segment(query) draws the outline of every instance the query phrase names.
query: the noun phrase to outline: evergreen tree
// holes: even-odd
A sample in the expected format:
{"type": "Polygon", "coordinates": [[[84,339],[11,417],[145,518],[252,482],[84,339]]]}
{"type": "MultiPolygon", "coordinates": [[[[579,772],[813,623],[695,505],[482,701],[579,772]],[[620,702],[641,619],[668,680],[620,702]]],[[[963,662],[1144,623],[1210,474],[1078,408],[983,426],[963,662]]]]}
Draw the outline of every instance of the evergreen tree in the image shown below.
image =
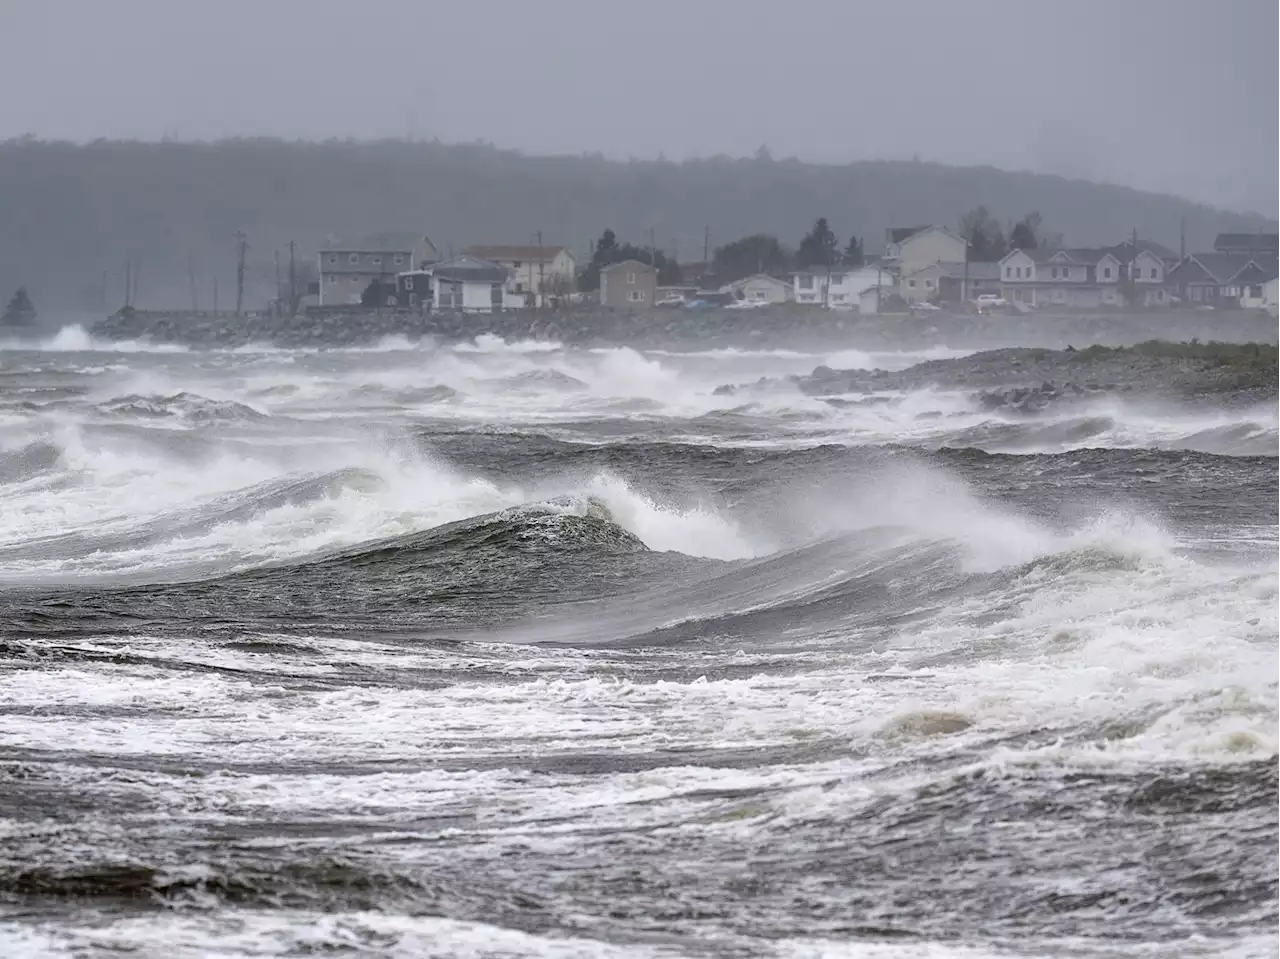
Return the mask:
{"type": "Polygon", "coordinates": [[[1003,231],[999,224],[990,214],[985,206],[979,206],[968,212],[961,219],[959,232],[969,243],[969,259],[978,262],[994,262],[999,260],[1009,251],[1003,231]]]}
{"type": "Polygon", "coordinates": [[[865,263],[865,256],[864,252],[863,241],[855,235],[851,237],[848,245],[845,250],[843,255],[844,265],[854,268],[862,267],[865,263]]]}
{"type": "Polygon", "coordinates": [[[614,263],[632,260],[656,266],[657,272],[658,285],[673,285],[680,282],[680,270],[677,262],[660,250],[651,251],[647,248],[635,246],[629,243],[619,243],[612,229],[606,229],[597,243],[590,263],[578,275],[578,289],[587,292],[598,290],[600,270],[614,263]]]}
{"type": "Polygon", "coordinates": [[[775,273],[789,271],[793,255],[776,237],[766,234],[753,234],[716,248],[712,261],[711,272],[719,284],[729,283],[759,273],[775,273]]]}
{"type": "Polygon", "coordinates": [[[21,286],[14,294],[0,317],[0,325],[8,328],[27,329],[34,327],[37,315],[33,304],[25,288],[21,286]]]}
{"type": "Polygon", "coordinates": [[[798,267],[805,268],[815,266],[836,266],[840,260],[837,238],[829,226],[826,217],[821,217],[816,220],[814,227],[800,242],[797,257],[798,267]]]}
{"type": "Polygon", "coordinates": [[[1033,212],[1028,214],[1014,226],[1009,238],[1009,249],[1035,249],[1040,245],[1039,230],[1042,220],[1039,212],[1033,212]]]}

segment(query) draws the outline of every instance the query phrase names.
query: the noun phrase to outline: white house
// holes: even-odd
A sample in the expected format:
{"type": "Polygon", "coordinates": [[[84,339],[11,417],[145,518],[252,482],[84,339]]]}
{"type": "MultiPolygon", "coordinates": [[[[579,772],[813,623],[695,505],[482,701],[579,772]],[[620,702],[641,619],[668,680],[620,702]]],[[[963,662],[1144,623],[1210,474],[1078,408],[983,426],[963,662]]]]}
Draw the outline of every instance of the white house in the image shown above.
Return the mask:
{"type": "MultiPolygon", "coordinates": [[[[524,297],[507,293],[508,271],[498,264],[465,254],[433,265],[426,272],[430,278],[431,300],[435,309],[468,312],[493,312],[506,308],[516,308],[524,305],[524,297]]],[[[401,284],[407,277],[400,277],[401,284]]],[[[416,273],[410,279],[420,275],[416,273]]]]}
{"type": "Polygon", "coordinates": [[[823,267],[814,267],[793,274],[793,298],[796,303],[824,306],[834,309],[852,310],[859,306],[859,296],[864,289],[877,283],[881,277],[880,271],[873,267],[860,267],[834,266],[829,268],[823,267]]]}
{"type": "Polygon", "coordinates": [[[1274,277],[1263,284],[1263,293],[1261,307],[1274,318],[1280,317],[1280,280],[1274,277]]]}
{"type": "Polygon", "coordinates": [[[886,247],[882,262],[884,266],[901,276],[906,276],[930,265],[941,262],[963,262],[967,257],[967,243],[964,238],[941,226],[930,225],[915,227],[889,229],[886,234],[886,247]]]}
{"type": "Polygon", "coordinates": [[[862,290],[858,295],[858,303],[859,313],[866,315],[877,315],[889,305],[896,291],[894,287],[888,283],[878,284],[873,283],[862,290]]]}
{"type": "Polygon", "coordinates": [[[737,299],[760,303],[777,304],[788,302],[794,296],[793,285],[775,277],[765,274],[758,274],[727,284],[720,288],[720,292],[732,294],[737,299]]]}
{"type": "Polygon", "coordinates": [[[515,294],[540,293],[545,295],[566,294],[574,289],[576,274],[576,260],[565,247],[537,245],[480,245],[467,248],[464,253],[483,260],[496,263],[506,269],[509,275],[508,291],[515,294]]]}
{"type": "Polygon", "coordinates": [[[1123,295],[1120,280],[1121,268],[1116,257],[1102,249],[1064,249],[1052,250],[1039,248],[1028,250],[1014,250],[999,261],[1001,288],[1001,296],[1013,303],[1033,307],[1095,308],[1122,305],[1123,295]]]}

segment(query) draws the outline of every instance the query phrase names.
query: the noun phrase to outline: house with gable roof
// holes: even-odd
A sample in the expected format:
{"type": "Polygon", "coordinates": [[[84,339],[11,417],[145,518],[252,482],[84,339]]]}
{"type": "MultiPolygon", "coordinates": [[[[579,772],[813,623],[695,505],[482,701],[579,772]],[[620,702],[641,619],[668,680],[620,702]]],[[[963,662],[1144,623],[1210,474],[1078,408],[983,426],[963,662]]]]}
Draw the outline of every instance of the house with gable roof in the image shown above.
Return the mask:
{"type": "Polygon", "coordinates": [[[1264,300],[1266,284],[1277,277],[1277,254],[1257,254],[1214,251],[1189,255],[1168,273],[1168,284],[1186,304],[1194,306],[1234,307],[1264,300]]]}
{"type": "Polygon", "coordinates": [[[962,262],[967,259],[968,244],[964,238],[942,226],[926,225],[906,228],[892,228],[886,231],[885,252],[881,262],[885,269],[902,277],[939,262],[962,262]]]}
{"type": "Polygon", "coordinates": [[[382,232],[341,240],[333,237],[321,249],[318,256],[319,278],[319,305],[325,306],[362,304],[362,295],[372,282],[378,282],[390,287],[395,285],[397,273],[424,268],[438,259],[438,250],[425,234],[409,232],[382,232]]]}
{"type": "Polygon", "coordinates": [[[529,245],[507,244],[503,245],[479,245],[468,247],[463,253],[503,266],[509,273],[509,292],[520,294],[566,294],[573,291],[576,273],[576,260],[566,247],[553,245],[529,245]]]}
{"type": "Polygon", "coordinates": [[[509,271],[501,265],[466,254],[427,265],[427,269],[402,272],[397,277],[397,299],[409,307],[462,312],[493,312],[524,306],[524,298],[508,293],[509,271]]]}

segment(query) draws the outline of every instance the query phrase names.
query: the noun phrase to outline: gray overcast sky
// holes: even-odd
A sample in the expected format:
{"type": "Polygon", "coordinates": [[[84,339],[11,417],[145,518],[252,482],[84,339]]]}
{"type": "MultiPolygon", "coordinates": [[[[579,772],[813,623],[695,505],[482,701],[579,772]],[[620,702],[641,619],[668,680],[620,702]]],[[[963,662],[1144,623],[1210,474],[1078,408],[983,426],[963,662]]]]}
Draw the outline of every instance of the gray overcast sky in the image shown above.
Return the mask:
{"type": "Polygon", "coordinates": [[[1221,206],[1277,214],[1277,0],[701,0],[479,0],[0,0],[0,137],[25,135],[82,140],[103,137],[206,139],[230,135],[272,135],[290,138],[435,136],[447,141],[483,139],[530,152],[598,152],[617,157],[744,155],[766,143],[774,156],[827,161],[906,157],[1050,172],[1172,192],[1221,206]]]}

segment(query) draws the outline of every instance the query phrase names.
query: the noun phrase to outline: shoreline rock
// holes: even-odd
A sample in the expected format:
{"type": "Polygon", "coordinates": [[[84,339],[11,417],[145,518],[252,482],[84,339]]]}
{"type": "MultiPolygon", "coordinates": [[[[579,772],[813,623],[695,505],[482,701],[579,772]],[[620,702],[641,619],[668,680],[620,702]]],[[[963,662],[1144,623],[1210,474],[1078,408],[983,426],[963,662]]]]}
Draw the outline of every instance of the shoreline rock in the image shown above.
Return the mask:
{"type": "Polygon", "coordinates": [[[1076,314],[1016,316],[953,314],[868,316],[793,306],[748,311],[686,310],[611,311],[594,308],[478,314],[355,311],[348,313],[326,312],[287,317],[220,314],[216,316],[123,311],[95,323],[90,334],[104,340],[139,340],[221,350],[259,345],[281,348],[365,347],[397,336],[412,341],[462,342],[489,334],[507,340],[548,340],[575,346],[606,346],[815,350],[834,347],[879,351],[943,347],[973,349],[1020,346],[1058,348],[1099,344],[1123,346],[1154,339],[1187,340],[1196,337],[1234,342],[1277,342],[1277,324],[1264,314],[1248,311],[1076,314]]]}

